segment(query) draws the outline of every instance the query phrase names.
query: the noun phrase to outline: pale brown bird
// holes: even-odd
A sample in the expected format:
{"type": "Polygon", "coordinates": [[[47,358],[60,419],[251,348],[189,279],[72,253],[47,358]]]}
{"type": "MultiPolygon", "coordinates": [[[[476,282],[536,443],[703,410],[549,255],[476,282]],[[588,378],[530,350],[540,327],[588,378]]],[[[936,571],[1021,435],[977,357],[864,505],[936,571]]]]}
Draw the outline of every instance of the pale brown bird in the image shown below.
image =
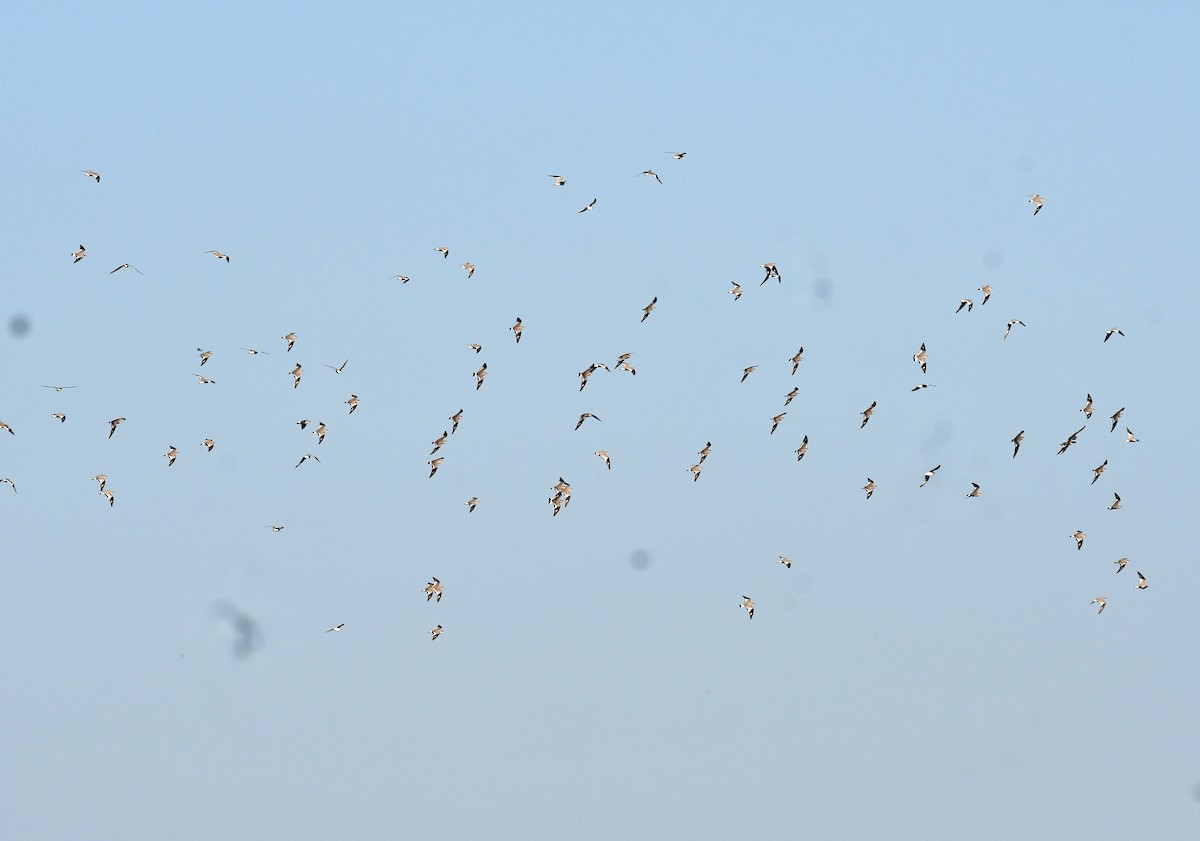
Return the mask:
{"type": "Polygon", "coordinates": [[[589,412],[585,412],[580,415],[575,427],[576,432],[579,429],[586,419],[591,418],[598,421],[603,421],[599,417],[589,412]]]}
{"type": "Polygon", "coordinates": [[[1085,534],[1081,530],[1077,530],[1076,532],[1071,535],[1077,543],[1077,550],[1081,550],[1084,542],[1085,534]]]}
{"type": "Polygon", "coordinates": [[[471,279],[475,270],[475,265],[469,262],[465,262],[459,267],[467,271],[467,279],[471,279]]]}
{"type": "Polygon", "coordinates": [[[1128,564],[1129,560],[1127,557],[1122,557],[1113,562],[1118,565],[1117,573],[1119,574],[1125,567],[1128,564]]]}
{"type": "Polygon", "coordinates": [[[307,425],[311,422],[309,419],[302,419],[296,422],[296,423],[303,431],[307,425]]]}
{"type": "Polygon", "coordinates": [[[740,383],[744,383],[748,376],[756,370],[758,366],[756,365],[746,367],[743,371],[743,374],[741,378],[740,383]]]}
{"type": "Polygon", "coordinates": [[[606,450],[600,450],[593,453],[600,457],[605,463],[608,470],[611,470],[611,460],[609,454],[606,450]]]}
{"type": "Polygon", "coordinates": [[[198,348],[197,349],[199,354],[200,362],[200,366],[203,367],[212,356],[212,352],[198,348]]]}
{"type": "Polygon", "coordinates": [[[1067,440],[1060,444],[1060,449],[1057,454],[1060,455],[1066,452],[1069,447],[1077,443],[1078,437],[1086,427],[1081,427],[1080,429],[1070,435],[1067,440]]]}
{"type": "Polygon", "coordinates": [[[449,252],[449,247],[439,246],[441,247],[435,247],[435,251],[436,251],[442,254],[443,258],[448,258],[449,252]]]}
{"type": "Polygon", "coordinates": [[[303,373],[301,364],[297,363],[295,367],[291,372],[291,374],[294,378],[294,388],[298,388],[299,383],[300,384],[303,373]]]}
{"type": "Polygon", "coordinates": [[[625,371],[630,373],[636,376],[636,369],[631,366],[627,361],[622,361],[616,366],[616,370],[621,371],[625,371]]]}
{"type": "Polygon", "coordinates": [[[742,289],[738,283],[734,282],[732,284],[732,289],[726,293],[733,295],[735,301],[739,300],[742,295],[742,289]]]}
{"type": "Polygon", "coordinates": [[[431,471],[429,475],[431,479],[436,473],[444,460],[444,457],[438,457],[426,463],[431,467],[431,471]]]}
{"type": "Polygon", "coordinates": [[[79,249],[73,252],[72,252],[71,256],[74,258],[73,263],[77,263],[86,257],[86,249],[84,245],[80,244],[79,249]]]}
{"type": "Polygon", "coordinates": [[[101,495],[105,496],[108,500],[111,509],[115,502],[115,497],[113,491],[102,488],[100,492],[101,495]]]}
{"type": "Polygon", "coordinates": [[[558,187],[564,186],[568,182],[566,182],[565,178],[560,175],[549,175],[548,177],[554,179],[553,186],[558,187]]]}
{"type": "Polygon", "coordinates": [[[796,355],[789,360],[793,363],[792,374],[793,375],[797,372],[799,365],[803,360],[804,347],[801,347],[796,355]]]}
{"type": "Polygon", "coordinates": [[[1107,342],[1114,334],[1124,337],[1125,335],[1119,328],[1115,327],[1110,327],[1106,332],[1104,337],[1103,342],[1107,342]]]}
{"type": "Polygon", "coordinates": [[[91,170],[83,170],[82,173],[86,176],[93,179],[98,183],[100,182],[100,175],[98,172],[91,170]]]}
{"type": "Polygon", "coordinates": [[[697,481],[701,473],[702,469],[701,465],[697,464],[694,464],[687,469],[693,474],[693,482],[697,481]]]}
{"type": "Polygon", "coordinates": [[[972,490],[968,493],[967,498],[973,498],[981,496],[980,487],[977,483],[971,482],[972,490]]]}
{"type": "Polygon", "coordinates": [[[706,459],[711,453],[712,448],[711,441],[705,443],[707,444],[697,453],[700,456],[699,463],[703,464],[706,459]]]}
{"type": "Polygon", "coordinates": [[[454,434],[464,414],[463,409],[461,409],[447,419],[452,422],[452,427],[449,434],[454,434]]]}
{"type": "Polygon", "coordinates": [[[1034,216],[1038,214],[1042,208],[1044,202],[1043,197],[1037,194],[1030,196],[1027,203],[1031,203],[1035,205],[1034,216]]]}
{"type": "Polygon", "coordinates": [[[518,316],[513,326],[508,329],[513,332],[514,332],[516,344],[519,344],[522,336],[523,328],[522,319],[518,316]]]}
{"type": "Polygon", "coordinates": [[[1093,469],[1094,476],[1091,482],[1094,485],[1107,468],[1108,461],[1107,459],[1100,465],[1093,469]]]}
{"type": "Polygon", "coordinates": [[[198,377],[198,384],[215,384],[216,381],[194,372],[193,376],[198,377]]]}
{"type": "Polygon", "coordinates": [[[1013,455],[1012,457],[1015,458],[1022,442],[1024,437],[1024,429],[1011,440],[1014,446],[1013,455]]]}
{"type": "Polygon", "coordinates": [[[324,423],[320,421],[318,427],[312,431],[318,438],[318,445],[322,444],[328,429],[324,423]]]}
{"type": "Polygon", "coordinates": [[[477,497],[473,497],[465,503],[469,509],[469,513],[474,511],[479,501],[477,497]]]}
{"type": "Polygon", "coordinates": [[[1093,399],[1090,393],[1087,396],[1085,406],[1079,410],[1085,414],[1085,418],[1089,420],[1091,419],[1093,412],[1093,399]]]}
{"type": "MultiPolygon", "coordinates": [[[[110,430],[108,438],[112,439],[111,438],[115,432],[117,427],[127,419],[123,417],[119,417],[121,418],[116,418],[110,421],[110,430]]],[[[7,428],[5,425],[3,428],[7,428]]],[[[11,432],[11,428],[9,431],[11,432]]]]}
{"type": "Polygon", "coordinates": [[[1106,606],[1107,601],[1105,597],[1097,597],[1091,601],[1091,604],[1099,604],[1099,609],[1098,614],[1102,614],[1106,606]]]}
{"type": "Polygon", "coordinates": [[[1110,434],[1113,432],[1118,424],[1119,421],[1125,410],[1124,406],[1112,415],[1111,418],[1112,424],[1110,428],[1110,434]]]}
{"type": "Polygon", "coordinates": [[[431,444],[434,448],[430,453],[430,455],[434,455],[439,449],[447,443],[448,438],[448,434],[445,430],[440,437],[431,442],[431,444]]]}
{"type": "Polygon", "coordinates": [[[240,349],[244,350],[250,355],[269,355],[269,353],[257,349],[241,347],[240,349]]]}
{"type": "Polygon", "coordinates": [[[228,264],[230,261],[230,256],[218,250],[209,250],[205,252],[213,255],[214,259],[219,260],[225,260],[228,264]]]}
{"type": "Polygon", "coordinates": [[[215,445],[215,441],[210,438],[206,438],[203,442],[203,446],[210,452],[212,451],[215,445]]]}
{"type": "Polygon", "coordinates": [[[785,397],[785,407],[791,403],[798,394],[799,389],[796,387],[791,390],[785,397]]]}
{"type": "Polygon", "coordinates": [[[479,390],[482,386],[487,375],[487,363],[485,363],[472,375],[477,379],[476,390],[479,390]]]}
{"type": "Polygon", "coordinates": [[[748,618],[752,619],[755,611],[755,606],[753,601],[747,596],[743,595],[743,600],[740,606],[748,611],[748,618]]]}
{"type": "Polygon", "coordinates": [[[482,349],[482,345],[478,343],[471,343],[467,347],[477,353],[480,353],[482,349]]]}
{"type": "Polygon", "coordinates": [[[1121,498],[1118,494],[1114,492],[1114,501],[1108,508],[1108,510],[1117,510],[1121,509],[1122,505],[1121,498]]]}
{"type": "Polygon", "coordinates": [[[674,159],[678,161],[683,159],[688,153],[680,151],[681,152],[676,152],[670,153],[674,159]]]}
{"type": "Polygon", "coordinates": [[[927,373],[927,359],[926,344],[922,343],[919,352],[913,355],[913,360],[917,362],[923,373],[927,373]]]}
{"type": "Polygon", "coordinates": [[[779,558],[779,563],[783,565],[788,569],[791,569],[792,565],[792,562],[790,558],[781,555],[779,558]]]}
{"type": "Polygon", "coordinates": [[[973,308],[973,301],[968,298],[960,299],[960,303],[955,313],[961,312],[964,307],[966,308],[968,312],[971,312],[973,308]]]}
{"type": "Polygon", "coordinates": [[[399,280],[402,284],[402,285],[407,283],[412,279],[408,276],[403,274],[399,274],[391,277],[393,279],[399,280]]]}
{"type": "Polygon", "coordinates": [[[434,577],[426,586],[423,591],[427,594],[427,603],[436,596],[436,601],[440,603],[443,593],[443,588],[438,578],[434,577]]]}
{"type": "Polygon", "coordinates": [[[647,170],[643,171],[638,175],[645,175],[652,176],[661,186],[663,182],[660,177],[652,170],[647,170]]]}
{"type": "Polygon", "coordinates": [[[357,395],[352,394],[348,400],[343,402],[350,406],[348,414],[353,414],[359,405],[360,401],[357,395]]]}
{"type": "Polygon", "coordinates": [[[656,308],[657,296],[655,296],[652,300],[647,306],[643,308],[643,316],[640,322],[644,322],[648,318],[650,313],[656,308]]]}
{"type": "Polygon", "coordinates": [[[772,426],[771,430],[769,434],[773,434],[784,417],[786,416],[787,412],[784,412],[777,415],[772,418],[772,426]]]}
{"type": "Polygon", "coordinates": [[[0,431],[6,431],[15,436],[15,433],[12,429],[6,422],[0,421],[0,431]]]}
{"type": "Polygon", "coordinates": [[[877,487],[877,486],[869,476],[866,485],[864,485],[862,489],[866,492],[866,498],[870,499],[877,487]]]}
{"type": "Polygon", "coordinates": [[[439,623],[435,628],[431,630],[431,640],[435,640],[440,637],[443,632],[443,628],[439,623]]]}
{"type": "Polygon", "coordinates": [[[58,419],[61,423],[65,422],[66,418],[66,414],[61,412],[52,413],[52,417],[58,419]]]}
{"type": "Polygon", "coordinates": [[[805,435],[799,448],[795,451],[797,455],[797,462],[801,461],[808,452],[808,436],[805,435]]]}
{"type": "Polygon", "coordinates": [[[297,468],[310,459],[319,463],[320,459],[313,454],[307,453],[301,457],[301,458],[295,466],[297,468]]]}
{"type": "Polygon", "coordinates": [[[985,284],[982,286],[977,288],[977,291],[980,291],[984,293],[983,299],[981,302],[981,306],[985,305],[988,301],[992,292],[992,288],[989,284],[985,284]]]}
{"type": "Polygon", "coordinates": [[[168,466],[172,466],[175,462],[178,452],[176,448],[173,445],[169,447],[169,449],[164,455],[164,457],[168,458],[168,466]]]}
{"type": "Polygon", "coordinates": [[[770,279],[774,276],[781,285],[782,280],[781,275],[775,264],[771,261],[760,265],[765,271],[765,278],[760,282],[760,286],[765,284],[770,279]]]}
{"type": "Polygon", "coordinates": [[[100,490],[104,490],[106,483],[108,477],[104,474],[98,474],[92,478],[94,481],[98,481],[100,485],[100,490]]]}
{"type": "Polygon", "coordinates": [[[1136,443],[1140,441],[1135,435],[1130,428],[1126,427],[1126,435],[1127,433],[1126,442],[1129,443],[1136,443]]]}
{"type": "Polygon", "coordinates": [[[292,350],[297,339],[297,334],[294,332],[290,332],[281,337],[281,338],[287,342],[287,353],[292,350]]]}
{"type": "Polygon", "coordinates": [[[1136,573],[1138,577],[1137,589],[1142,590],[1147,589],[1148,585],[1147,581],[1144,575],[1140,571],[1136,573]]]}
{"type": "Polygon", "coordinates": [[[861,413],[862,417],[862,421],[860,425],[860,429],[865,427],[874,413],[877,405],[877,401],[873,401],[871,405],[861,413]]]}

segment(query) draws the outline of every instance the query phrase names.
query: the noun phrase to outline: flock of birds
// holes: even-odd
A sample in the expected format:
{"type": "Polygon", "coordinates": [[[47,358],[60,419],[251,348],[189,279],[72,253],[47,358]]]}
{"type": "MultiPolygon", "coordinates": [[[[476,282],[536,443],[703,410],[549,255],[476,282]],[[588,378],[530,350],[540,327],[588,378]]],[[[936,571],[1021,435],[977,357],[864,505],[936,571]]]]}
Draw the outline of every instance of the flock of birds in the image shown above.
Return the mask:
{"type": "MultiPolygon", "coordinates": [[[[428,478],[435,477],[445,458],[437,455],[458,429],[465,412],[461,408],[448,417],[449,427],[431,442],[428,478]]],[[[631,363],[632,353],[621,353],[612,365],[601,361],[591,363],[579,373],[579,392],[583,392],[592,376],[601,369],[636,376],[637,371],[631,363]]],[[[547,502],[555,518],[569,506],[573,488],[561,475],[551,487],[547,502]]],[[[694,483],[700,479],[705,461],[713,451],[710,440],[697,453],[698,458],[687,469],[694,483]]],[[[326,423],[303,418],[295,422],[303,432],[312,424],[318,446],[324,442],[327,431],[326,423]]],[[[788,413],[786,409],[800,392],[794,387],[785,397],[784,410],[771,417],[770,435],[775,433],[788,413]]],[[[108,486],[108,475],[101,473],[93,477],[108,505],[114,507],[117,495],[108,486]]],[[[425,587],[426,600],[440,603],[444,592],[442,582],[435,576],[425,587]]],[[[775,263],[768,261],[759,266],[765,273],[758,285],[763,286],[773,279],[782,284],[782,275],[775,263]]],[[[923,374],[927,373],[930,354],[924,341],[912,358],[923,374]]],[[[1059,444],[1058,455],[1065,454],[1087,428],[1086,423],[1059,444]]],[[[486,361],[472,373],[476,392],[483,388],[489,370],[486,361]]],[[[879,403],[872,401],[861,413],[860,429],[865,429],[875,414],[879,403]]],[[[285,344],[284,353],[291,353],[300,337],[293,331],[279,337],[285,344]]],[[[921,489],[933,480],[942,466],[937,464],[925,472],[916,486],[921,489]]],[[[299,362],[290,370],[293,390],[300,387],[304,372],[299,362]]],[[[755,603],[751,597],[743,594],[740,606],[752,620],[755,614],[755,603]]],[[[519,346],[525,327],[519,316],[509,330],[519,346]]],[[[641,311],[640,323],[645,323],[658,306],[657,295],[641,311]]],[[[581,413],[573,428],[578,431],[586,421],[602,422],[601,418],[590,412],[581,413]]],[[[1089,422],[1095,409],[1092,395],[1088,394],[1080,411],[1089,422]]],[[[213,357],[213,351],[197,347],[199,366],[202,370],[213,357]]],[[[1025,433],[1022,429],[1011,439],[1013,459],[1019,454],[1025,433]]],[[[594,452],[608,470],[614,469],[611,452],[601,449],[594,452]]],[[[868,476],[862,489],[868,501],[873,497],[879,485],[868,476]]],[[[1027,199],[1037,216],[1044,208],[1044,197],[1034,194],[1027,199]]],[[[794,453],[799,462],[808,454],[809,440],[807,433],[794,453]]],[[[172,444],[163,455],[169,468],[176,463],[179,449],[172,444]]],[[[982,295],[980,306],[988,305],[994,289],[986,283],[977,289],[982,295]]],[[[963,297],[954,313],[973,312],[975,300],[963,297]]],[[[215,248],[204,252],[220,262],[231,263],[230,255],[215,248]]],[[[804,359],[803,346],[790,359],[794,377],[804,359]]],[[[108,421],[108,438],[112,438],[126,418],[118,417],[108,421]]],[[[86,248],[82,243],[70,255],[76,264],[88,257],[86,248]]],[[[1125,411],[1124,406],[1111,415],[1110,433],[1116,430],[1125,411]]],[[[1100,479],[1108,467],[1108,459],[1093,469],[1092,485],[1100,479]]],[[[1083,548],[1086,535],[1081,529],[1070,535],[1079,551],[1083,548]]],[[[1103,342],[1126,334],[1114,325],[1103,334],[1103,342]]],[[[353,393],[344,402],[352,416],[361,402],[353,393]]],[[[1007,339],[1015,326],[1026,326],[1020,319],[1008,320],[1002,339],[1007,339]]],[[[972,481],[966,499],[981,498],[981,484],[972,481]]],[[[728,292],[736,303],[743,295],[742,286],[736,281],[728,292]]],[[[302,455],[294,467],[321,460],[312,452],[302,455]]],[[[335,374],[342,375],[350,360],[345,358],[340,365],[324,364],[335,374]]],[[[653,169],[645,169],[637,177],[646,176],[663,186],[663,180],[653,169]]],[[[127,262],[112,268],[110,275],[129,268],[141,275],[140,269],[127,262]]],[[[1109,599],[1099,595],[1091,601],[1103,614],[1109,599]]],[[[744,383],[759,367],[755,364],[744,368],[739,382],[744,383]]],[[[476,266],[468,261],[460,264],[468,279],[474,276],[476,266]]],[[[202,373],[192,373],[201,385],[215,384],[215,380],[202,373]]],[[[553,187],[564,187],[568,181],[561,175],[550,175],[553,187]]],[[[1147,578],[1138,570],[1136,589],[1147,590],[1147,578]]],[[[1138,439],[1130,428],[1125,426],[1125,443],[1138,443],[1138,439]]],[[[475,510],[480,500],[473,496],[465,502],[469,514],[475,510]]],[[[99,184],[102,176],[90,168],[81,172],[99,184]]],[[[578,213],[594,211],[599,199],[593,198],[578,213]]],[[[449,246],[436,246],[434,250],[447,260],[450,254],[449,246]]],[[[1121,496],[1115,493],[1109,511],[1121,509],[1121,496]]],[[[251,356],[269,353],[252,347],[239,348],[251,356]]],[[[781,555],[777,561],[787,569],[792,569],[792,559],[781,555]]],[[[217,442],[206,437],[201,445],[211,453],[217,442]]],[[[429,632],[434,641],[444,632],[440,623],[429,632]]],[[[51,417],[61,423],[68,421],[66,412],[54,412],[51,417]]],[[[1123,557],[1115,561],[1119,575],[1130,559],[1123,557]]],[[[919,383],[910,390],[914,392],[934,387],[934,383],[919,383]]],[[[477,355],[483,351],[481,343],[471,343],[466,347],[477,355]]],[[[0,482],[17,491],[15,480],[4,476],[0,482]]],[[[58,393],[77,386],[46,385],[58,393]]],[[[0,432],[16,433],[8,424],[0,420],[0,432]]],[[[326,629],[326,633],[343,631],[345,622],[326,629]]],[[[683,161],[687,152],[669,153],[675,161],[683,161]]],[[[273,523],[266,527],[278,533],[286,526],[273,523]]],[[[411,281],[406,274],[392,276],[403,283],[411,281]]]]}

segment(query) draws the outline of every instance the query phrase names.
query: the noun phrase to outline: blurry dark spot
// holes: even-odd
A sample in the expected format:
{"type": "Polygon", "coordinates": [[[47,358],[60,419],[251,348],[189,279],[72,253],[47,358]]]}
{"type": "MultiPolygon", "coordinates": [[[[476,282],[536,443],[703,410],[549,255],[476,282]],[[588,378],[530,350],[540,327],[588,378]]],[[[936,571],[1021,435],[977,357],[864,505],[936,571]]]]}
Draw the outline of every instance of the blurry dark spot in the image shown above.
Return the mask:
{"type": "Polygon", "coordinates": [[[637,570],[646,570],[651,564],[651,557],[649,553],[643,550],[636,550],[629,555],[629,563],[631,567],[637,570]]]}
{"type": "Polygon", "coordinates": [[[989,270],[997,270],[1001,268],[1003,264],[1003,257],[998,251],[989,251],[984,254],[982,260],[984,267],[989,270]]]}
{"type": "Polygon", "coordinates": [[[1192,797],[1200,803],[1200,783],[1198,783],[1193,786],[1192,791],[1192,797]]]}
{"type": "Polygon", "coordinates": [[[31,322],[26,316],[17,314],[10,319],[9,326],[10,332],[16,337],[21,338],[28,334],[31,328],[31,322]]]}
{"type": "Polygon", "coordinates": [[[823,276],[816,278],[813,282],[813,293],[817,298],[825,300],[829,299],[832,295],[833,284],[828,278],[823,276]]]}
{"type": "Polygon", "coordinates": [[[232,651],[239,658],[245,658],[255,651],[261,644],[261,637],[256,624],[253,618],[227,603],[220,603],[214,609],[216,613],[224,618],[229,624],[233,634],[232,651]]]}

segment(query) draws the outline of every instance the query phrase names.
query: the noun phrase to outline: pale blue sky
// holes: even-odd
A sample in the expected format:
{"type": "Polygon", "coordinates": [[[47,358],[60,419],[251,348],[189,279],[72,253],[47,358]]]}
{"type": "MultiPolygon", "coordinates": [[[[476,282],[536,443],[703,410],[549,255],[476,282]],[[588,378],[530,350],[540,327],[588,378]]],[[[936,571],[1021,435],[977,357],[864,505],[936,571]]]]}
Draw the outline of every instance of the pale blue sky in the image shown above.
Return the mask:
{"type": "Polygon", "coordinates": [[[22,839],[663,838],[1195,838],[1200,825],[1196,658],[1191,345],[1197,217],[1195,7],[1012,3],[1002,7],[753,4],[717,11],[686,4],[306,8],[55,3],[9,10],[6,20],[2,323],[27,318],[29,333],[0,335],[0,466],[3,534],[0,834],[22,839]],[[630,351],[638,376],[599,371],[581,395],[577,372],[630,351]],[[465,409],[438,476],[427,479],[430,444],[465,409]],[[1056,457],[1089,392],[1097,409],[1076,447],[1056,457]],[[545,500],[560,475],[575,487],[571,507],[554,519],[545,500]],[[236,657],[235,612],[253,620],[257,646],[236,657]],[[708,440],[714,448],[697,483],[686,470],[708,440]],[[328,423],[326,443],[293,425],[301,417],[328,423]],[[795,386],[801,390],[774,436],[769,421],[795,386]],[[111,510],[89,477],[102,471],[118,498],[111,510]],[[778,264],[784,283],[758,286],[766,260],[778,264]],[[439,605],[420,592],[431,575],[447,588],[439,605]],[[196,347],[214,351],[200,387],[196,347]],[[485,360],[491,376],[477,393],[471,373],[485,360]],[[527,328],[519,348],[507,329],[519,315],[527,328]],[[910,358],[926,342],[928,375],[910,358]],[[583,410],[604,418],[572,429],[583,410]]]}

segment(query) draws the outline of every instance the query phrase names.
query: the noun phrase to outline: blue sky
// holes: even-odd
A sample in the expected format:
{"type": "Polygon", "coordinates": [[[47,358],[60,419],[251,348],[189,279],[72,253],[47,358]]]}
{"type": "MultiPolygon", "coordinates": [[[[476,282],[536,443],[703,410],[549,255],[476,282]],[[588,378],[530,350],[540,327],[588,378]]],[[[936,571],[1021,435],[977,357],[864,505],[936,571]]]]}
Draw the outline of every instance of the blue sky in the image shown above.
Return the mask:
{"type": "Polygon", "coordinates": [[[1195,9],[1184,4],[973,7],[757,4],[720,11],[678,4],[594,6],[458,4],[421,9],[28,5],[8,15],[0,379],[0,477],[4,547],[0,825],[22,839],[394,837],[505,838],[941,837],[1194,838],[1200,819],[1193,605],[1191,327],[1197,215],[1195,9]],[[599,371],[580,394],[578,371],[629,351],[638,375],[599,371]],[[460,407],[465,418],[428,479],[429,446],[460,407]],[[1090,392],[1097,409],[1075,448],[1056,456],[1090,392]],[[571,506],[555,518],[545,500],[560,475],[574,486],[571,506]],[[253,623],[255,645],[238,657],[233,615],[253,623]],[[769,425],[792,387],[801,390],[774,436],[769,425]],[[695,484],[687,469],[707,440],[714,448],[695,484]],[[302,417],[328,424],[325,443],[294,425],[302,417]],[[104,472],[117,500],[111,509],[89,477],[104,472]],[[447,588],[440,605],[420,592],[432,575],[447,588]],[[759,287],[768,260],[784,279],[759,287]],[[926,342],[928,375],[910,359],[926,342]]]}

